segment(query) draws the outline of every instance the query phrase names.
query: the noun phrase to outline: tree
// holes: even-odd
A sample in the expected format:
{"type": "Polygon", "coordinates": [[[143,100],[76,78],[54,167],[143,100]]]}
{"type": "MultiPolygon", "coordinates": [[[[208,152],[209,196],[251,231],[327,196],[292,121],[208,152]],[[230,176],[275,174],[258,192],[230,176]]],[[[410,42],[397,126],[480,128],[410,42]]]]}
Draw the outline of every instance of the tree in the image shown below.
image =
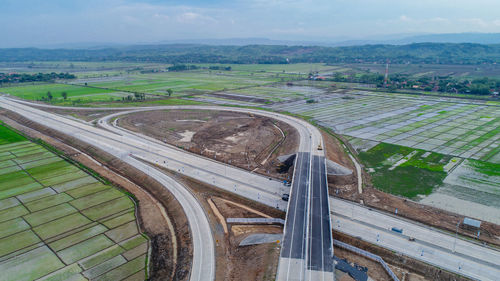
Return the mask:
{"type": "Polygon", "coordinates": [[[67,98],[67,92],[62,92],[61,95],[65,101],[67,98]]]}
{"type": "Polygon", "coordinates": [[[173,94],[173,90],[169,88],[168,90],[167,88],[167,92],[169,97],[173,94]]]}
{"type": "Polygon", "coordinates": [[[50,91],[47,92],[47,97],[49,101],[51,101],[53,97],[50,91]]]}

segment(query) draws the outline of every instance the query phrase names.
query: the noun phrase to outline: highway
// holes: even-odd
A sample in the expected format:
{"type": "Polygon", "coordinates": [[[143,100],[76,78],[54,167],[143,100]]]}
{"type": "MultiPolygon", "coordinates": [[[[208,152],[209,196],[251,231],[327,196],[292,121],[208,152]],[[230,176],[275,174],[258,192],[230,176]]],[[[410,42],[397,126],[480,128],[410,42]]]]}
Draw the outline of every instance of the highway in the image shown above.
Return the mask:
{"type": "MultiPolygon", "coordinates": [[[[175,147],[147,137],[149,149],[155,149],[169,151],[170,162],[174,159],[182,159],[181,168],[173,167],[178,171],[202,181],[212,184],[229,191],[283,210],[288,210],[286,219],[282,251],[281,250],[277,280],[333,280],[333,253],[326,172],[324,151],[317,150],[317,146],[322,143],[322,136],[316,128],[294,118],[267,112],[221,107],[205,107],[199,107],[205,109],[238,111],[246,113],[250,112],[274,118],[288,123],[295,127],[301,137],[295,165],[292,187],[290,191],[280,183],[270,181],[266,178],[231,166],[220,167],[220,163],[194,154],[188,153],[175,147]],[[287,207],[285,202],[279,199],[284,192],[290,192],[290,203],[287,207]],[[196,163],[196,167],[189,164],[189,170],[186,163],[196,163]],[[315,160],[312,167],[313,156],[315,160]]],[[[151,108],[120,112],[103,117],[97,123],[104,128],[138,142],[144,142],[145,137],[116,126],[116,120],[109,122],[120,115],[152,109],[151,108]]],[[[169,164],[165,160],[159,159],[154,161],[160,165],[169,164]]]]}
{"type": "MultiPolygon", "coordinates": [[[[350,235],[440,267],[478,280],[498,280],[500,264],[500,257],[498,251],[459,238],[455,241],[454,236],[402,218],[371,210],[364,206],[330,197],[331,221],[334,229],[350,235]],[[403,228],[403,235],[388,230],[394,226],[403,228]],[[415,237],[415,242],[408,241],[408,237],[415,237]]],[[[288,208],[281,199],[281,193],[286,192],[286,187],[263,177],[241,170],[243,178],[233,177],[233,173],[240,175],[236,171],[228,170],[224,164],[210,162],[211,169],[199,168],[185,162],[188,154],[184,153],[180,159],[171,159],[164,143],[159,149],[144,137],[135,136],[140,140],[133,140],[122,131],[120,135],[25,106],[0,96],[0,106],[13,110],[30,119],[74,136],[108,150],[125,159],[129,158],[126,150],[134,151],[134,157],[165,165],[169,168],[194,177],[209,178],[216,186],[271,206],[278,204],[280,209],[288,208]],[[257,187],[242,185],[260,178],[268,183],[257,187]],[[242,186],[233,187],[236,181],[241,182],[242,186]],[[116,152],[112,152],[118,148],[123,148],[116,152]],[[109,141],[108,137],[114,140],[109,141]]],[[[252,113],[266,115],[294,125],[299,132],[301,139],[299,151],[310,153],[321,138],[317,135],[314,127],[304,121],[270,112],[252,111],[252,113]]],[[[304,240],[298,236],[292,240],[293,248],[303,247],[304,240]]],[[[141,110],[154,110],[166,108],[193,108],[191,107],[154,107],[141,110]]],[[[248,112],[251,110],[222,107],[226,110],[248,112]]],[[[302,157],[302,162],[313,163],[311,153],[310,157],[302,157]]],[[[296,163],[295,173],[305,164],[296,163]]],[[[294,204],[294,195],[293,191],[288,205],[294,204]]],[[[280,255],[287,248],[285,240],[280,255]]],[[[281,258],[278,275],[283,270],[281,258]]],[[[292,187],[300,175],[295,174],[292,187]]],[[[299,181],[311,180],[309,175],[299,181]]],[[[294,264],[290,264],[291,272],[295,269],[294,264]]],[[[302,273],[305,267],[298,267],[302,273]]],[[[296,225],[304,225],[298,220],[296,225]]],[[[288,225],[284,230],[287,236],[288,225]]],[[[209,107],[218,110],[221,107],[209,107]]]]}
{"type": "Polygon", "coordinates": [[[288,209],[285,222],[284,235],[278,269],[277,280],[304,280],[306,271],[306,263],[307,239],[306,235],[308,234],[307,227],[309,200],[310,153],[306,152],[298,152],[296,157],[295,164],[294,174],[292,182],[292,189],[290,195],[288,209]]]}
{"type": "Polygon", "coordinates": [[[334,269],[333,264],[333,247],[332,234],[329,214],[330,214],[328,195],[328,189],[326,169],[325,157],[318,155],[314,155],[312,161],[311,177],[312,181],[310,193],[310,206],[308,236],[309,240],[308,244],[310,253],[308,254],[307,267],[307,280],[333,280],[333,273],[334,269]]]}
{"type": "MultiPolygon", "coordinates": [[[[281,183],[256,174],[189,153],[156,140],[139,135],[114,126],[107,121],[122,114],[144,110],[177,109],[184,109],[223,110],[264,115],[290,124],[296,128],[299,133],[301,140],[298,150],[309,152],[322,143],[321,133],[313,126],[306,122],[292,117],[271,112],[256,110],[215,106],[174,106],[135,108],[105,117],[98,122],[105,130],[77,121],[66,118],[30,107],[28,102],[20,102],[3,97],[0,100],[3,107],[14,111],[36,122],[42,120],[44,125],[103,149],[129,162],[131,157],[159,165],[248,198],[287,211],[287,203],[280,199],[283,193],[289,192],[288,188],[281,183]]],[[[290,246],[293,252],[301,248],[307,255],[302,258],[300,271],[305,272],[306,260],[312,260],[308,255],[310,251],[305,250],[308,242],[325,244],[331,244],[331,235],[322,235],[323,232],[314,232],[302,231],[302,239],[290,241],[290,246]],[[303,232],[306,238],[308,234],[319,235],[310,240],[304,239],[303,232]],[[321,239],[328,241],[323,243],[321,239]]],[[[291,227],[293,231],[306,228],[309,224],[309,202],[304,202],[307,206],[306,213],[302,213],[303,218],[294,221],[285,226],[285,235],[294,233],[286,230],[291,227]]],[[[195,242],[194,252],[195,256],[201,255],[205,256],[205,260],[209,259],[206,253],[211,251],[213,256],[213,249],[209,249],[204,245],[197,246],[195,242]]],[[[297,267],[291,263],[281,261],[288,258],[280,258],[280,269],[290,268],[289,272],[293,272],[297,267]]],[[[311,189],[309,185],[311,181],[308,177],[302,184],[302,189],[306,194],[307,201],[311,189]]],[[[201,265],[194,262],[203,258],[196,258],[193,263],[193,267],[210,267],[213,262],[201,265]]],[[[328,256],[319,258],[328,262],[333,254],[330,250],[322,253],[328,256]]],[[[312,155],[310,152],[305,168],[309,176],[310,164],[312,155]]],[[[317,212],[328,208],[328,206],[318,207],[314,203],[312,211],[317,212]]],[[[192,231],[197,231],[193,218],[190,225],[192,231]]],[[[315,153],[321,156],[324,164],[324,154],[322,150],[315,153]]],[[[202,236],[207,232],[193,233],[194,236],[202,236]]],[[[200,269],[195,272],[209,272],[209,269],[200,269]]],[[[325,276],[331,276],[333,281],[333,272],[329,271],[325,276]]],[[[183,204],[184,209],[189,209],[189,204],[183,204]]],[[[329,201],[320,201],[320,204],[329,204],[329,201]]],[[[326,190],[326,181],[321,187],[326,190]]],[[[173,179],[165,176],[165,181],[173,179]]],[[[313,273],[322,269],[316,268],[313,273]]],[[[290,213],[294,213],[293,205],[290,213]]],[[[285,236],[284,243],[289,239],[285,236]]],[[[326,216],[328,223],[330,216],[326,216]]],[[[321,212],[316,215],[321,216],[321,212]]],[[[331,227],[326,228],[331,231],[331,227]]]]}
{"type": "Polygon", "coordinates": [[[214,280],[215,276],[215,251],[213,238],[208,219],[203,209],[194,196],[184,187],[173,179],[156,169],[137,160],[132,157],[133,152],[140,151],[137,147],[128,144],[119,140],[120,136],[103,130],[36,109],[23,105],[9,101],[0,96],[1,107],[11,110],[33,121],[38,122],[45,126],[52,128],[81,140],[91,145],[98,147],[151,176],[171,192],[180,203],[188,219],[189,225],[193,239],[193,260],[190,275],[190,280],[195,281],[210,280],[214,280]]]}
{"type": "Polygon", "coordinates": [[[363,206],[331,197],[330,200],[332,225],[335,230],[361,239],[408,256],[468,277],[479,280],[499,280],[500,272],[500,252],[462,239],[457,239],[453,236],[438,230],[398,217],[367,208],[363,206]],[[392,226],[403,230],[403,234],[391,231],[392,226]],[[415,238],[414,242],[408,241],[409,237],[415,238]]]}

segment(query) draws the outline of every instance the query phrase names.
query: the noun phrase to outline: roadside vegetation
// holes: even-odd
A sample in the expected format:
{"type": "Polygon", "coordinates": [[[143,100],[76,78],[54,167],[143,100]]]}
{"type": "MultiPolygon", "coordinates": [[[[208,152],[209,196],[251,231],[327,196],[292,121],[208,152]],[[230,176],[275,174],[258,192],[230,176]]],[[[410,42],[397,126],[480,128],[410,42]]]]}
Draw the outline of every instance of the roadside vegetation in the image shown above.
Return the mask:
{"type": "Polygon", "coordinates": [[[16,143],[17,142],[26,140],[27,139],[6,127],[2,121],[0,121],[0,145],[12,143],[16,143]]]}

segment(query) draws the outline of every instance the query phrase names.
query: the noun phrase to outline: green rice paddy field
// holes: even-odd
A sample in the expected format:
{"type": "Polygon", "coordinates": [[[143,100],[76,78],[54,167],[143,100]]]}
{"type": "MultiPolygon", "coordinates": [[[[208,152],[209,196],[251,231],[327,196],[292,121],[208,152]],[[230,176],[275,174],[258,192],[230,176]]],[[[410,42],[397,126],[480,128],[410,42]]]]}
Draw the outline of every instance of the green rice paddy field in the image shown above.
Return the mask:
{"type": "Polygon", "coordinates": [[[146,264],[149,244],[147,238],[140,233],[135,218],[135,207],[133,201],[122,192],[111,186],[102,183],[93,177],[41,146],[31,142],[0,124],[0,280],[144,280],[146,276],[146,264]]]}
{"type": "Polygon", "coordinates": [[[417,195],[428,195],[432,193],[433,189],[440,186],[447,175],[443,167],[451,161],[452,156],[396,145],[384,143],[380,143],[366,152],[362,152],[358,155],[364,163],[371,169],[373,184],[378,188],[384,191],[414,199],[417,195]]]}
{"type": "MultiPolygon", "coordinates": [[[[74,72],[79,79],[69,82],[73,84],[36,84],[28,83],[0,88],[0,92],[12,95],[26,100],[40,100],[47,97],[47,91],[53,95],[52,103],[59,105],[68,105],[81,104],[109,102],[118,102],[134,92],[145,93],[147,98],[156,99],[160,96],[167,96],[167,89],[172,89],[174,97],[198,94],[210,93],[214,91],[233,90],[249,87],[256,87],[297,78],[297,73],[306,73],[319,70],[332,70],[339,67],[311,64],[269,65],[230,65],[233,71],[220,71],[204,69],[180,72],[141,73],[137,71],[115,73],[114,67],[120,69],[128,67],[134,69],[134,65],[126,64],[105,64],[101,65],[89,63],[71,63],[76,70],[91,68],[98,73],[91,78],[87,78],[87,72],[74,72]],[[67,92],[67,101],[62,96],[63,92],[67,92]]],[[[68,71],[68,63],[55,64],[51,63],[40,63],[41,66],[54,67],[51,71],[63,70],[68,71]]],[[[167,65],[160,65],[136,64],[135,68],[139,66],[144,68],[155,67],[164,71],[167,65]]],[[[198,65],[207,68],[212,65],[198,65]]]]}

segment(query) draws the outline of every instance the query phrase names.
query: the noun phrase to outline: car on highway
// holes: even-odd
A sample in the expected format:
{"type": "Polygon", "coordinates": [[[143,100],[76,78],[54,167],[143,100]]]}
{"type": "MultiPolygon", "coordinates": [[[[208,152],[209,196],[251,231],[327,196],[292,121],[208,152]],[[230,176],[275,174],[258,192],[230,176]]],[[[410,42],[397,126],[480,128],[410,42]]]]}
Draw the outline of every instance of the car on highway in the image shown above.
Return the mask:
{"type": "Polygon", "coordinates": [[[396,227],[392,227],[391,230],[398,233],[402,234],[403,233],[403,229],[401,228],[396,227]]]}

